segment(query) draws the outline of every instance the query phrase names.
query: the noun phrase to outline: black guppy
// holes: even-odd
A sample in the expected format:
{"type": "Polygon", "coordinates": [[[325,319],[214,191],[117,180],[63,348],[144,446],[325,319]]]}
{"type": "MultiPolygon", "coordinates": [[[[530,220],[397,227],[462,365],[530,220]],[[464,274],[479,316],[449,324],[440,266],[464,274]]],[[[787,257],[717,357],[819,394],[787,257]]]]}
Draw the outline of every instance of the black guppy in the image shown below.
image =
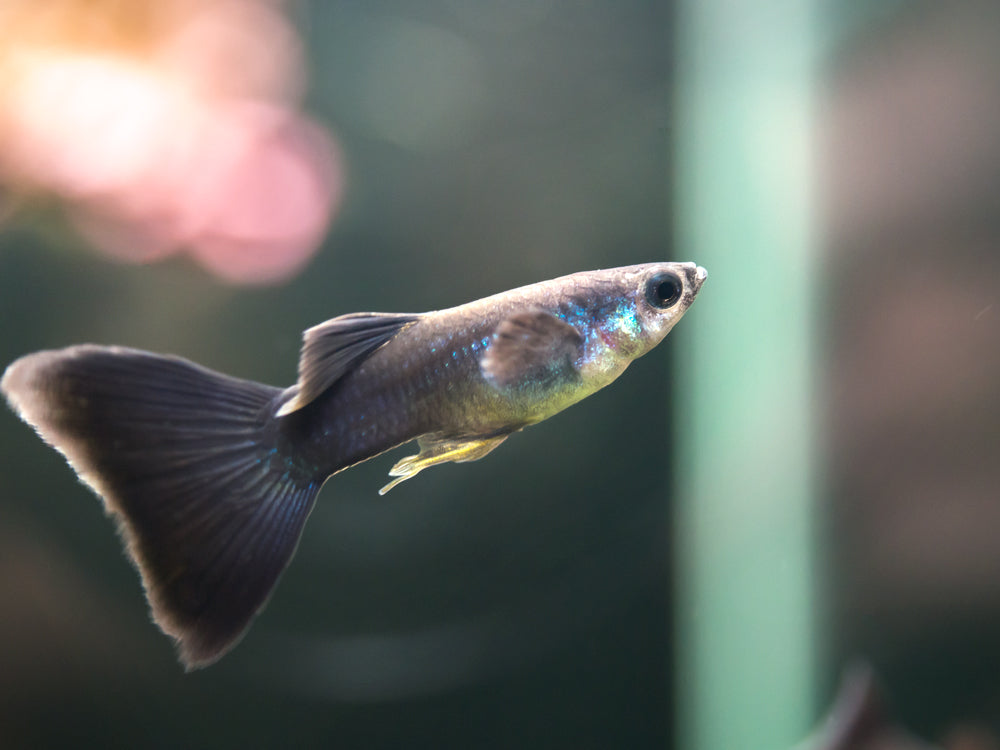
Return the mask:
{"type": "Polygon", "coordinates": [[[23,356],[8,367],[0,385],[14,411],[65,457],[118,521],[129,555],[140,572],[156,624],[177,642],[180,659],[188,669],[210,664],[235,645],[262,607],[292,556],[319,489],[330,475],[417,438],[420,452],[395,463],[383,493],[431,465],[479,460],[515,432],[549,417],[614,381],[633,360],[658,345],[692,303],[708,274],[694,263],[656,263],[579,273],[509,291],[454,308],[421,314],[365,313],[340,316],[305,331],[296,385],[282,389],[217,373],[183,359],[119,347],[81,345],[23,356]]]}

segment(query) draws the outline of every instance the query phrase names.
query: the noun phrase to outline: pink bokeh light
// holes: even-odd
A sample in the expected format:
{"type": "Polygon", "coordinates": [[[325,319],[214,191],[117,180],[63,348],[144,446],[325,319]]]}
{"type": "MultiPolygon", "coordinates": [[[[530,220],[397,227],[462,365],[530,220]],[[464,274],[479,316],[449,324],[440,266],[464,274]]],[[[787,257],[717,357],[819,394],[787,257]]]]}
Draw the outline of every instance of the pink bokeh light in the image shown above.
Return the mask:
{"type": "Polygon", "coordinates": [[[279,282],[300,271],[318,248],[341,199],[343,188],[342,157],[332,136],[302,113],[296,102],[304,86],[304,66],[297,34],[275,7],[260,0],[204,0],[200,5],[174,0],[170,21],[154,25],[148,50],[101,49],[44,39],[36,23],[27,41],[3,46],[0,62],[0,181],[16,190],[55,194],[64,200],[75,226],[90,243],[114,259],[147,263],[182,251],[218,277],[232,283],[255,284],[279,282]]]}

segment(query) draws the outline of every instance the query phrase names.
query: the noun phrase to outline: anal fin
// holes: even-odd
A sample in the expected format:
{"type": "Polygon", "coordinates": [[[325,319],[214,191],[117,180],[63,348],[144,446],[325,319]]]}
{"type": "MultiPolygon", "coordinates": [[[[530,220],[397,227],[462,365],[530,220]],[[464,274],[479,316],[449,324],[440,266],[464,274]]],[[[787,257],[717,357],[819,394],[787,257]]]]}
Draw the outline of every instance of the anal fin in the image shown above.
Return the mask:
{"type": "Polygon", "coordinates": [[[414,476],[422,470],[432,466],[449,462],[465,463],[481,459],[497,447],[510,435],[509,431],[499,435],[461,439],[442,439],[431,436],[423,436],[418,439],[420,450],[418,454],[406,457],[398,461],[389,472],[389,476],[396,478],[379,490],[379,495],[383,495],[400,483],[414,476]]]}

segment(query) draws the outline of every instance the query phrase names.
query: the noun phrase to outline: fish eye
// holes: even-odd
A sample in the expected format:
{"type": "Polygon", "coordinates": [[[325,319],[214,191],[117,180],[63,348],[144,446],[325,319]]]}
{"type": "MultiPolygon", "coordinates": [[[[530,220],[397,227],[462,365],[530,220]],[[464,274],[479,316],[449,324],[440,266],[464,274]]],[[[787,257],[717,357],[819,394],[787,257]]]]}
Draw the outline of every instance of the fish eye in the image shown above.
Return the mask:
{"type": "Polygon", "coordinates": [[[659,309],[666,309],[672,307],[680,300],[683,290],[683,284],[678,276],[670,271],[654,275],[647,283],[646,292],[646,298],[650,305],[659,309]]]}

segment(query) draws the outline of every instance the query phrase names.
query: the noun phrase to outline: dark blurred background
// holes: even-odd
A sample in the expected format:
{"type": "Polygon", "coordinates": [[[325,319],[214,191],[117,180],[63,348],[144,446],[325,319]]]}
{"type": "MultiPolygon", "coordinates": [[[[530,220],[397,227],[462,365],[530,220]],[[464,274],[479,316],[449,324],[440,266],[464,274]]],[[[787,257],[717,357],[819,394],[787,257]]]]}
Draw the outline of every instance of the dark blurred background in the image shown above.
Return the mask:
{"type": "Polygon", "coordinates": [[[831,62],[819,123],[828,282],[825,334],[828,489],[821,519],[828,549],[831,625],[830,662],[842,662],[851,655],[866,655],[875,665],[896,712],[915,731],[948,747],[997,748],[1000,744],[1000,247],[1000,4],[975,0],[952,3],[903,3],[854,30],[831,62]]]}
{"type": "MultiPolygon", "coordinates": [[[[293,382],[301,330],[335,315],[355,311],[418,311],[446,307],[567,272],[672,258],[669,242],[671,8],[664,3],[260,2],[80,3],[30,1],[9,7],[7,53],[26,115],[9,103],[6,149],[62,154],[54,169],[40,157],[8,167],[7,219],[0,235],[0,362],[30,351],[89,341],[175,352],[219,370],[276,384],[293,382]],[[311,200],[330,227],[313,251],[279,220],[311,200]],[[187,129],[179,146],[158,113],[181,105],[155,87],[165,75],[194,92],[176,116],[187,129]],[[259,136],[255,120],[223,120],[232,138],[212,140],[203,123],[249,109],[248,101],[282,123],[259,136]],[[233,179],[215,156],[240,137],[252,140],[233,179]],[[229,195],[247,211],[235,217],[196,213],[229,195]],[[95,70],[91,58],[109,54],[136,68],[95,70]],[[325,131],[325,140],[298,131],[304,121],[325,131]],[[121,92],[107,105],[98,101],[102,85],[121,92]],[[31,119],[32,95],[48,117],[31,119]]],[[[138,580],[98,502],[63,463],[9,412],[0,419],[0,747],[36,747],[558,747],[663,746],[670,737],[670,618],[668,357],[665,347],[591,402],[517,437],[487,461],[431,471],[379,498],[393,454],[338,475],[324,489],[296,555],[268,607],[235,652],[205,671],[184,675],[167,640],[149,621],[138,580]]]]}
{"type": "Polygon", "coordinates": [[[377,497],[397,452],[339,474],[324,489],[298,551],[268,607],[236,650],[209,669],[184,675],[167,640],[149,623],[140,585],[96,499],[12,413],[0,414],[0,747],[221,747],[282,746],[494,748],[725,747],[711,731],[677,732],[683,722],[779,727],[760,736],[801,737],[832,702],[842,668],[860,659],[873,667],[893,723],[934,746],[970,750],[1000,748],[1000,31],[1000,6],[987,0],[837,4],[766,2],[751,12],[718,2],[323,2],[251,0],[2,0],[0,25],[0,363],[30,351],[89,341],[173,352],[232,374],[281,385],[293,381],[301,329],[353,310],[418,311],[449,306],[568,272],[668,258],[704,262],[711,275],[702,297],[670,339],[603,393],[511,440],[483,462],[442,467],[377,497]],[[743,116],[760,128],[744,140],[738,117],[685,130],[688,103],[742,95],[689,76],[720,60],[769,92],[783,49],[803,43],[783,10],[810,6],[806,97],[777,100],[782,130],[751,102],[743,116]],[[808,182],[808,216],[792,194],[777,222],[803,223],[804,284],[788,289],[739,227],[762,208],[769,184],[798,169],[808,182]],[[809,464],[808,477],[782,508],[807,520],[800,542],[765,550],[781,570],[805,565],[808,591],[740,590],[742,576],[783,521],[753,503],[781,481],[759,459],[809,464]],[[810,319],[794,372],[768,363],[766,316],[810,319]],[[758,656],[759,674],[699,674],[690,633],[724,637],[723,654],[758,656]],[[698,245],[688,188],[699,178],[721,184],[703,217],[730,234],[722,252],[698,245]],[[719,407],[762,383],[788,399],[762,416],[719,407]],[[718,521],[693,543],[678,520],[678,485],[688,507],[711,502],[718,521]],[[705,609],[683,596],[692,559],[715,561],[705,609]],[[754,626],[772,621],[788,638],[787,662],[760,651],[754,626]],[[784,696],[778,674],[798,670],[807,693],[784,696]],[[783,443],[791,422],[811,430],[804,444],[783,443]],[[710,439],[719,425],[738,438],[714,451],[710,439]],[[729,365],[701,370],[713,345],[729,365]],[[751,39],[772,59],[741,58],[751,39]]]}

